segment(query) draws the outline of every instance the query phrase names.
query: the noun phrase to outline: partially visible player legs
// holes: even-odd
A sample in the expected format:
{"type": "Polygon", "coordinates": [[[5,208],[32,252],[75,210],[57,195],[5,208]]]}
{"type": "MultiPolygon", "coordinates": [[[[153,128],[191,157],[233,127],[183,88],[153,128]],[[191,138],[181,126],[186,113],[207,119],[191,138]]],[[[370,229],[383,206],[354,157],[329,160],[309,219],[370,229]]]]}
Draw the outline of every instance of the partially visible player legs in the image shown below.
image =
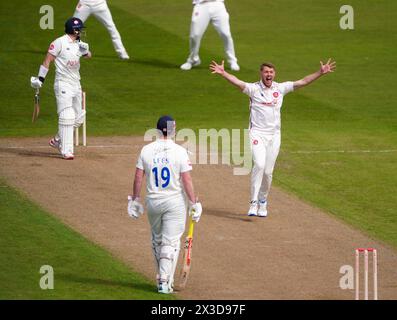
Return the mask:
{"type": "Polygon", "coordinates": [[[267,201],[272,181],[272,175],[279,152],[280,149],[281,139],[280,133],[276,133],[271,139],[267,141],[266,148],[266,159],[263,177],[261,185],[258,196],[259,204],[258,216],[265,217],[267,216],[267,201]]]}
{"type": "Polygon", "coordinates": [[[148,216],[152,232],[152,244],[154,257],[156,262],[158,261],[158,276],[155,278],[158,279],[158,291],[161,293],[171,293],[173,290],[174,275],[180,250],[180,239],[184,231],[186,219],[186,205],[183,196],[167,200],[151,200],[147,202],[148,216]]]}
{"type": "Polygon", "coordinates": [[[200,65],[201,61],[199,57],[199,51],[202,37],[204,33],[207,28],[210,21],[209,13],[207,7],[202,5],[196,5],[193,10],[191,23],[189,40],[190,50],[190,54],[186,62],[180,68],[183,70],[190,70],[192,67],[200,65]]]}
{"type": "Polygon", "coordinates": [[[117,29],[114,22],[110,11],[106,2],[104,2],[98,9],[93,12],[93,15],[105,26],[109,33],[115,50],[121,59],[126,60],[130,58],[122,42],[120,34],[117,29]]]}
{"type": "Polygon", "coordinates": [[[80,127],[83,123],[85,119],[86,115],[86,111],[83,107],[82,98],[83,100],[83,94],[80,87],[80,89],[76,95],[77,96],[73,97],[73,102],[72,106],[75,112],[76,117],[75,118],[75,122],[74,126],[75,128],[80,127]]]}
{"type": "Polygon", "coordinates": [[[266,163],[266,146],[263,137],[251,131],[250,132],[251,150],[254,164],[252,169],[251,176],[251,204],[248,213],[249,216],[256,216],[258,213],[258,199],[260,188],[262,184],[263,177],[266,163]]]}
{"type": "Polygon", "coordinates": [[[186,202],[183,196],[181,196],[167,201],[166,206],[166,211],[163,216],[162,223],[163,224],[162,231],[162,245],[159,264],[160,274],[160,284],[163,280],[168,288],[169,292],[173,292],[174,280],[174,276],[178,260],[180,249],[180,240],[184,232],[186,221],[186,213],[187,211],[186,202]]]}
{"type": "Polygon", "coordinates": [[[156,238],[156,235],[152,233],[152,251],[154,259],[155,266],[156,272],[156,278],[157,286],[159,285],[160,279],[159,262],[160,258],[161,242],[161,237],[157,236],[156,238]]]}
{"type": "Polygon", "coordinates": [[[64,159],[69,160],[73,160],[74,156],[73,151],[73,135],[75,120],[75,113],[73,107],[68,107],[64,109],[59,113],[59,129],[58,133],[60,138],[60,151],[64,159]]]}
{"type": "Polygon", "coordinates": [[[230,30],[229,15],[225,8],[224,3],[220,2],[216,4],[221,7],[211,16],[211,20],[214,27],[223,40],[225,52],[227,57],[227,59],[230,65],[231,70],[235,71],[239,71],[241,69],[237,63],[237,59],[235,53],[234,44],[230,30]]]}
{"type": "Polygon", "coordinates": [[[80,3],[78,3],[73,16],[80,19],[84,23],[92,13],[90,7],[79,2],[80,3]]]}
{"type": "Polygon", "coordinates": [[[73,86],[68,83],[60,81],[56,81],[54,84],[54,90],[57,104],[58,122],[58,134],[50,141],[50,145],[54,147],[57,146],[64,159],[71,160],[74,158],[73,151],[73,134],[76,114],[73,105],[74,98],[78,92],[78,88],[73,86]]]}

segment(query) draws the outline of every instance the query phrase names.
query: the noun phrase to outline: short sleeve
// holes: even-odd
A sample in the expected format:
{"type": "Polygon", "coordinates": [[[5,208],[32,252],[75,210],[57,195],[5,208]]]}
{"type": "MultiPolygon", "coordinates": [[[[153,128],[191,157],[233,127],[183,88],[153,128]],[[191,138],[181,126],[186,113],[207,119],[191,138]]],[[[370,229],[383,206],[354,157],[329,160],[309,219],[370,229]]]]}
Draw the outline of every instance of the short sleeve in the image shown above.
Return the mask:
{"type": "Polygon", "coordinates": [[[282,94],[285,95],[293,91],[294,90],[294,86],[292,81],[288,81],[279,84],[279,89],[282,94]]]}
{"type": "Polygon", "coordinates": [[[242,92],[249,96],[252,96],[254,93],[256,89],[256,87],[255,83],[245,83],[245,87],[243,91],[242,92]]]}
{"type": "Polygon", "coordinates": [[[182,173],[187,172],[192,170],[192,165],[187,152],[184,148],[183,150],[182,148],[181,155],[180,172],[182,173]]]}
{"type": "Polygon", "coordinates": [[[52,55],[56,57],[60,54],[61,50],[61,41],[58,39],[57,39],[51,43],[49,47],[48,52],[52,55]]]}
{"type": "Polygon", "coordinates": [[[143,170],[144,170],[143,159],[143,152],[141,152],[139,156],[136,164],[136,168],[143,170]]]}

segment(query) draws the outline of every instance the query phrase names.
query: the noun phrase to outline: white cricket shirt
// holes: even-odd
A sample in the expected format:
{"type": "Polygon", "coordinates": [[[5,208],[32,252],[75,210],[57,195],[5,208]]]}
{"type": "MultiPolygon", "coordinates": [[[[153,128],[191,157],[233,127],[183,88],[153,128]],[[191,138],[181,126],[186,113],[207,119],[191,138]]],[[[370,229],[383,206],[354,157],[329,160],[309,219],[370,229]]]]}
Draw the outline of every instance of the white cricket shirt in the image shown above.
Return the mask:
{"type": "Polygon", "coordinates": [[[147,199],[152,199],[171,198],[171,197],[183,194],[183,186],[181,180],[181,173],[184,173],[193,169],[186,150],[171,140],[159,139],[143,147],[137,162],[136,167],[145,171],[146,177],[147,199]]]}
{"type": "Polygon", "coordinates": [[[224,2],[224,0],[193,0],[193,5],[194,5],[206,2],[224,2]]]}
{"type": "Polygon", "coordinates": [[[279,83],[273,81],[271,87],[269,88],[264,85],[262,81],[254,83],[246,83],[243,92],[250,97],[250,119],[249,128],[266,134],[273,134],[281,130],[281,109],[284,96],[293,90],[293,82],[291,81],[279,83]]]}
{"type": "Polygon", "coordinates": [[[77,84],[80,80],[80,72],[79,74],[81,53],[79,49],[78,41],[73,41],[66,33],[64,36],[58,38],[52,42],[48,50],[49,53],[56,57],[55,62],[56,69],[56,73],[55,80],[59,80],[68,82],[72,84],[77,84]]]}
{"type": "Polygon", "coordinates": [[[80,0],[79,3],[92,6],[95,5],[101,4],[107,1],[105,0],[80,0]]]}

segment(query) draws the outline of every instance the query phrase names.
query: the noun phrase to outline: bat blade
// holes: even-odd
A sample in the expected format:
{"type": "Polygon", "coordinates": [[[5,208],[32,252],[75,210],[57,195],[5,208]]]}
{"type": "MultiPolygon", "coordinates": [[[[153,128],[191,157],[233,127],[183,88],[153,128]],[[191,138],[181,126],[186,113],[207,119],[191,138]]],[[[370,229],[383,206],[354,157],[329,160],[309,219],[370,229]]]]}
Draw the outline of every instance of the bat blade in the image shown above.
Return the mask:
{"type": "Polygon", "coordinates": [[[38,118],[40,111],[40,100],[39,89],[37,89],[34,98],[34,108],[32,118],[32,124],[38,118]]]}
{"type": "Polygon", "coordinates": [[[194,224],[193,220],[190,220],[188,237],[186,237],[185,242],[183,260],[183,264],[180,276],[179,286],[179,290],[183,290],[186,286],[191,267],[192,248],[193,238],[193,232],[194,224]]]}

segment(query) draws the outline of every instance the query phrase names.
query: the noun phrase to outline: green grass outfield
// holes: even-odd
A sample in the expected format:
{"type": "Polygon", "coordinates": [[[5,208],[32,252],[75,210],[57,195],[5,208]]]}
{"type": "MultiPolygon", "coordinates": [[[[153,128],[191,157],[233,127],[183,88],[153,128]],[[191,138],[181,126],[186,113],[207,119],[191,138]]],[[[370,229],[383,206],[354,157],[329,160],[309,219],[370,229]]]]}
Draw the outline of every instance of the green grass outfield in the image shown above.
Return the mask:
{"type": "Polygon", "coordinates": [[[0,263],[1,267],[0,278],[0,299],[146,299],[150,300],[165,299],[175,299],[173,295],[161,295],[156,292],[154,283],[135,273],[129,268],[114,258],[107,252],[64,225],[20,194],[3,183],[0,183],[0,210],[1,214],[0,233],[0,263]],[[42,290],[39,285],[40,278],[44,275],[39,273],[42,265],[49,265],[53,267],[54,273],[54,290],[42,290]]]}
{"type": "MultiPolygon", "coordinates": [[[[237,74],[241,79],[251,82],[258,80],[257,67],[264,59],[276,63],[279,81],[296,80],[316,70],[320,59],[334,58],[338,64],[337,71],[312,85],[286,97],[283,109],[283,143],[275,174],[275,184],[355,226],[370,235],[397,247],[397,199],[396,195],[397,169],[397,92],[394,88],[397,81],[396,66],[397,42],[395,13],[397,9],[397,2],[390,0],[368,1],[356,0],[348,1],[355,11],[355,29],[346,31],[339,29],[340,9],[345,1],[289,0],[226,0],[237,54],[242,70],[237,74]]],[[[141,134],[153,125],[160,114],[170,113],[177,119],[179,128],[241,128],[246,128],[248,121],[248,98],[208,71],[208,65],[212,59],[220,60],[224,56],[221,41],[211,26],[203,38],[201,54],[202,66],[189,72],[182,72],[178,67],[188,56],[188,37],[191,13],[190,0],[170,0],[163,2],[148,0],[109,0],[113,15],[125,45],[133,59],[128,62],[118,60],[113,50],[107,31],[92,17],[87,21],[87,38],[94,55],[92,61],[82,61],[82,84],[87,93],[88,121],[89,135],[120,135],[141,134]]],[[[36,74],[49,43],[63,32],[63,23],[74,11],[74,2],[63,0],[46,1],[55,8],[55,30],[42,31],[39,27],[39,8],[42,2],[37,0],[0,2],[1,34],[0,69],[2,76],[0,83],[0,136],[51,136],[56,130],[56,110],[53,92],[53,69],[50,73],[42,91],[41,114],[37,124],[31,125],[33,92],[29,84],[29,77],[36,74]]]]}

